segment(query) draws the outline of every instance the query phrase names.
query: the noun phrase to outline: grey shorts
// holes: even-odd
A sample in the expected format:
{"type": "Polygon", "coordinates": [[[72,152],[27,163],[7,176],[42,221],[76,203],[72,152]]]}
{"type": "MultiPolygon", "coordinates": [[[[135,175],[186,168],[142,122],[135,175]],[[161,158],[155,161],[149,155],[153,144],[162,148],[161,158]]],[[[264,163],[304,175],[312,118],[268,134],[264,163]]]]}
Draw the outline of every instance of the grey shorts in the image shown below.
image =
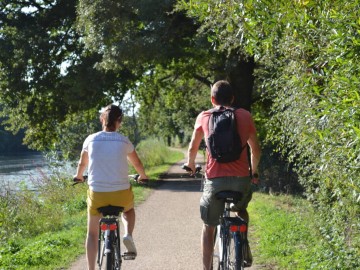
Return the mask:
{"type": "Polygon", "coordinates": [[[220,177],[218,178],[214,178],[210,180],[206,179],[204,183],[204,188],[202,196],[200,200],[200,211],[201,217],[204,223],[208,225],[217,226],[219,223],[220,217],[224,210],[224,204],[222,201],[215,198],[215,194],[221,191],[229,190],[234,191],[240,191],[243,195],[242,200],[235,205],[234,209],[238,211],[245,210],[252,197],[251,181],[250,177],[220,177]]]}

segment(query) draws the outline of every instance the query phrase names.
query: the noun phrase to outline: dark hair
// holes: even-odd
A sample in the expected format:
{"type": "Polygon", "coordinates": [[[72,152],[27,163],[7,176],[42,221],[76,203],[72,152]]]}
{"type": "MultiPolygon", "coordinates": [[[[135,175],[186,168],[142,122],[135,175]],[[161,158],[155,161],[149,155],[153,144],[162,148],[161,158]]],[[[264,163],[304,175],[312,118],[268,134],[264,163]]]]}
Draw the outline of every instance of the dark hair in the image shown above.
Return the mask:
{"type": "Polygon", "coordinates": [[[221,81],[218,81],[212,86],[211,91],[211,95],[215,100],[218,105],[227,106],[233,105],[232,104],[234,94],[233,90],[231,86],[228,81],[223,80],[219,80],[221,81]]]}
{"type": "Polygon", "coordinates": [[[121,122],[122,120],[123,113],[121,108],[119,106],[115,105],[108,105],[105,109],[101,114],[100,116],[100,120],[103,120],[102,124],[110,131],[115,131],[116,129],[116,121],[117,121],[121,122]]]}

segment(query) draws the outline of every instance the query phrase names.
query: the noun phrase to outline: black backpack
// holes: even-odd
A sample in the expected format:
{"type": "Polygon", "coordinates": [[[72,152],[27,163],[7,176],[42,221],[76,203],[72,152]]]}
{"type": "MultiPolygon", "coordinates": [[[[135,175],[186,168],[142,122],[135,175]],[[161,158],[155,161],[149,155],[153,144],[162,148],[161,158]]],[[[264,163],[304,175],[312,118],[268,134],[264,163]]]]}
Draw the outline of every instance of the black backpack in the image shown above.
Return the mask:
{"type": "Polygon", "coordinates": [[[221,107],[210,110],[211,114],[208,125],[209,131],[209,136],[206,141],[206,145],[211,155],[217,162],[222,163],[232,162],[233,161],[238,160],[243,149],[240,137],[237,131],[237,128],[234,108],[227,108],[221,107]]]}

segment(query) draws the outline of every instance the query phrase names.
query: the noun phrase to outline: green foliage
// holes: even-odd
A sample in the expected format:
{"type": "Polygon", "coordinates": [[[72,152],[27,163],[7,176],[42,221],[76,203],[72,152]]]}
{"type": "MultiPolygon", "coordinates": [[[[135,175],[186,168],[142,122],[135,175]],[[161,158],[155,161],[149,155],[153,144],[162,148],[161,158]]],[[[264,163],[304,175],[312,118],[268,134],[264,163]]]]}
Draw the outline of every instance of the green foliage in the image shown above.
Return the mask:
{"type": "Polygon", "coordinates": [[[168,162],[168,158],[170,154],[170,150],[167,147],[163,141],[160,141],[156,139],[146,139],[148,140],[141,141],[137,147],[138,154],[145,168],[149,168],[163,164],[168,162]]]}
{"type": "Polygon", "coordinates": [[[22,131],[20,132],[16,135],[10,134],[12,133],[5,131],[0,125],[0,152],[4,154],[5,153],[24,152],[29,150],[23,143],[24,132],[22,131]]]}
{"type": "Polygon", "coordinates": [[[9,130],[15,133],[23,129],[25,133],[25,143],[34,149],[41,150],[53,149],[55,143],[59,143],[61,134],[57,133],[57,127],[62,124],[67,114],[71,115],[80,111],[97,110],[111,101],[110,96],[117,96],[120,100],[125,93],[123,88],[118,84],[121,73],[117,73],[96,69],[95,64],[102,58],[98,54],[90,53],[85,50],[80,40],[81,36],[75,30],[76,12],[76,2],[65,0],[50,3],[29,1],[13,1],[5,0],[0,2],[0,31],[1,35],[0,44],[0,115],[3,119],[2,124],[9,130]]]}
{"type": "Polygon", "coordinates": [[[15,269],[59,269],[70,263],[66,260],[71,260],[82,253],[84,236],[86,232],[86,226],[84,220],[87,218],[82,214],[81,219],[78,218],[71,229],[72,230],[65,229],[61,231],[54,231],[42,234],[34,237],[29,240],[23,239],[19,239],[15,241],[11,241],[0,247],[0,254],[1,258],[0,263],[0,269],[15,269]]]}
{"type": "Polygon", "coordinates": [[[101,124],[99,118],[100,113],[96,109],[91,109],[91,110],[70,114],[67,115],[64,121],[59,124],[56,128],[56,133],[59,134],[57,142],[53,144],[53,149],[61,149],[61,153],[62,157],[66,160],[77,160],[79,157],[82,149],[82,145],[85,139],[89,134],[94,133],[102,129],[101,124]]]}
{"type": "Polygon", "coordinates": [[[328,246],[328,241],[322,240],[318,228],[319,218],[316,211],[313,210],[309,202],[305,200],[288,196],[281,196],[273,197],[256,192],[249,206],[249,212],[251,221],[249,238],[256,264],[276,265],[276,269],[350,269],[356,269],[360,267],[356,250],[349,251],[345,246],[342,246],[340,251],[334,252],[332,247],[328,246]]]}
{"type": "Polygon", "coordinates": [[[199,112],[211,106],[209,95],[210,90],[209,86],[191,78],[195,74],[199,74],[204,73],[203,67],[192,64],[192,74],[187,71],[189,63],[174,62],[171,66],[166,68],[159,66],[155,67],[155,72],[146,76],[144,83],[139,86],[135,94],[140,103],[139,116],[139,123],[141,127],[141,132],[149,136],[158,136],[165,139],[168,135],[170,137],[176,134],[182,136],[191,134],[194,122],[194,119],[199,112]],[[153,91],[147,91],[150,87],[153,91]],[[174,79],[174,70],[176,70],[174,79]]]}
{"type": "Polygon", "coordinates": [[[32,184],[32,190],[23,185],[21,189],[14,191],[9,190],[5,187],[2,187],[0,199],[1,226],[0,233],[0,240],[2,244],[12,239],[33,237],[39,234],[49,231],[57,230],[61,228],[63,219],[67,216],[81,210],[86,209],[86,204],[83,203],[85,197],[76,195],[79,191],[73,188],[70,183],[64,182],[64,178],[50,177],[44,175],[39,179],[34,180],[32,184]]]}
{"type": "Polygon", "coordinates": [[[358,221],[360,214],[360,166],[359,108],[360,100],[359,70],[360,32],[359,13],[360,1],[278,1],[248,0],[239,2],[233,1],[205,1],[179,1],[179,8],[187,10],[188,14],[201,22],[201,30],[218,49],[224,51],[236,50],[249,56],[254,56],[258,64],[257,77],[257,86],[263,95],[263,102],[271,104],[271,109],[262,114],[267,117],[266,132],[267,143],[272,145],[290,161],[296,168],[307,196],[319,212],[319,228],[327,249],[327,263],[335,265],[339,262],[350,269],[351,262],[346,262],[340,258],[354,259],[350,254],[360,248],[360,225],[358,221]]]}
{"type": "Polygon", "coordinates": [[[55,268],[62,265],[64,257],[68,257],[73,258],[79,254],[80,240],[83,241],[85,230],[84,215],[77,221],[74,227],[68,222],[76,220],[73,218],[86,211],[86,199],[85,186],[75,188],[71,186],[70,180],[65,178],[48,177],[45,175],[39,179],[33,180],[31,191],[23,184],[18,191],[8,190],[3,186],[0,192],[0,250],[0,269],[37,269],[46,267],[51,268],[55,268]],[[67,230],[71,227],[71,231],[67,230]]]}
{"type": "Polygon", "coordinates": [[[134,135],[135,145],[140,139],[140,134],[150,133],[157,136],[172,137],[181,132],[181,137],[188,137],[195,117],[208,101],[208,88],[216,79],[232,78],[237,91],[242,98],[237,98],[250,108],[252,85],[252,69],[244,75],[240,70],[246,70],[240,57],[235,53],[230,56],[213,49],[205,36],[196,34],[199,26],[192,18],[187,17],[183,11],[173,10],[177,1],[151,0],[114,2],[114,1],[75,1],[64,0],[51,3],[17,2],[7,0],[0,3],[1,14],[0,67],[0,101],[3,105],[0,114],[5,117],[4,126],[15,133],[22,129],[26,131],[25,143],[31,148],[43,151],[60,147],[66,156],[72,157],[70,150],[72,143],[77,149],[72,132],[77,130],[69,125],[69,119],[79,118],[114,101],[121,103],[129,90],[136,97],[135,102],[141,104],[139,128],[134,135]]]}

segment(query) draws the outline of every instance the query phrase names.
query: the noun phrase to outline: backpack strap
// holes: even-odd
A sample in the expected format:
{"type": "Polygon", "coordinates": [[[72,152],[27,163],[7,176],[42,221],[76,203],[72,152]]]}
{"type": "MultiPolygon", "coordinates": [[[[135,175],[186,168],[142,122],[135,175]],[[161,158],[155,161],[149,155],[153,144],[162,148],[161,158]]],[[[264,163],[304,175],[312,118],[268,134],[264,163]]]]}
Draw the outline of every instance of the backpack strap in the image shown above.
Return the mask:
{"type": "Polygon", "coordinates": [[[216,107],[209,110],[207,111],[211,113],[216,112],[224,111],[229,110],[234,112],[238,109],[233,107],[226,108],[223,106],[218,107],[216,109],[216,107]]]}
{"type": "Polygon", "coordinates": [[[246,145],[244,147],[246,146],[247,148],[247,157],[249,165],[249,174],[250,178],[253,178],[252,165],[251,158],[250,147],[248,143],[246,143],[246,145]]]}

